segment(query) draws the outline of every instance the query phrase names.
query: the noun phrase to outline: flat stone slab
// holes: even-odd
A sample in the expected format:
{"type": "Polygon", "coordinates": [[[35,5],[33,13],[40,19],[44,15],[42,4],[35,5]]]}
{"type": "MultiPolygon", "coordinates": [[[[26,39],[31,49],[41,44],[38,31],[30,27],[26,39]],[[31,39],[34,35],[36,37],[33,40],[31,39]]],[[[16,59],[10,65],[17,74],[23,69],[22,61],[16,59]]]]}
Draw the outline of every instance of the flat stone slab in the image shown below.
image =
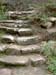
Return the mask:
{"type": "Polygon", "coordinates": [[[7,68],[0,68],[0,75],[11,75],[11,70],[7,68]]]}
{"type": "Polygon", "coordinates": [[[2,28],[3,27],[9,27],[14,28],[12,27],[17,28],[28,28],[32,25],[28,24],[23,24],[11,23],[0,23],[0,27],[2,28]]]}
{"type": "Polygon", "coordinates": [[[34,66],[41,65],[45,63],[46,61],[44,57],[40,55],[36,54],[32,55],[34,54],[30,55],[17,56],[13,55],[15,56],[8,56],[6,55],[0,56],[0,63],[7,65],[11,65],[18,66],[16,65],[23,66],[30,65],[34,66]],[[32,64],[30,64],[30,63],[31,63],[32,64]]]}
{"type": "Polygon", "coordinates": [[[32,35],[33,34],[33,30],[30,28],[20,28],[18,31],[20,36],[25,36],[32,35]]]}
{"type": "Polygon", "coordinates": [[[12,27],[0,26],[0,29],[5,30],[9,31],[7,30],[11,31],[9,30],[16,31],[20,28],[14,28],[16,27],[12,28],[12,27]]]}
{"type": "Polygon", "coordinates": [[[24,37],[19,37],[16,39],[15,40],[18,45],[26,45],[35,44],[40,41],[41,41],[41,37],[39,36],[34,36],[36,35],[32,36],[24,37]]]}
{"type": "Polygon", "coordinates": [[[7,34],[3,35],[0,37],[1,40],[0,41],[4,42],[5,43],[17,43],[19,45],[30,45],[35,44],[41,41],[42,40],[41,36],[34,36],[36,35],[30,36],[22,36],[18,37],[11,35],[5,35],[7,34]]]}
{"type": "Polygon", "coordinates": [[[48,20],[52,22],[55,22],[56,21],[56,17],[49,17],[48,20]]]}
{"type": "Polygon", "coordinates": [[[0,62],[4,64],[11,65],[18,65],[22,66],[25,65],[26,66],[27,65],[29,61],[27,57],[21,56],[1,56],[0,58],[0,62]]]}
{"type": "Polygon", "coordinates": [[[47,29],[47,32],[50,34],[56,33],[56,28],[50,28],[52,29],[47,29]]]}
{"type": "Polygon", "coordinates": [[[50,75],[52,74],[48,74],[48,73],[45,66],[32,67],[30,66],[28,67],[19,67],[15,68],[17,67],[13,68],[0,68],[0,75],[50,75]]]}
{"type": "Polygon", "coordinates": [[[29,11],[31,10],[27,11],[9,11],[5,14],[9,17],[11,18],[9,19],[19,19],[23,20],[30,19],[30,17],[34,16],[37,12],[34,10],[29,11]]]}
{"type": "Polygon", "coordinates": [[[10,28],[15,27],[16,28],[17,27],[16,23],[0,23],[1,28],[2,27],[6,26],[4,27],[12,27],[10,28]]]}
{"type": "Polygon", "coordinates": [[[29,45],[25,47],[22,47],[21,52],[22,50],[22,54],[27,53],[27,54],[30,53],[37,53],[41,51],[41,49],[40,45],[34,44],[36,45],[29,45]]]}
{"type": "Polygon", "coordinates": [[[40,67],[23,67],[25,68],[15,69],[14,70],[13,75],[48,75],[46,70],[44,69],[46,68],[40,67]]]}
{"type": "Polygon", "coordinates": [[[40,55],[31,55],[30,58],[32,65],[35,66],[42,64],[42,65],[45,64],[46,59],[42,56],[40,55]]]}
{"type": "Polygon", "coordinates": [[[41,52],[41,48],[40,45],[37,44],[33,45],[24,46],[12,44],[0,44],[0,52],[4,53],[8,55],[16,55],[23,54],[36,53],[40,53],[41,52]]]}
{"type": "Polygon", "coordinates": [[[9,11],[7,12],[8,16],[12,16],[13,14],[18,15],[26,14],[30,14],[35,13],[35,10],[30,10],[32,11],[9,11]]]}
{"type": "Polygon", "coordinates": [[[31,21],[29,20],[0,20],[0,23],[11,23],[22,24],[29,23],[31,21]]]}
{"type": "Polygon", "coordinates": [[[6,31],[5,32],[13,35],[14,33],[14,35],[19,34],[18,31],[19,28],[13,28],[4,26],[0,26],[0,30],[6,31]]]}
{"type": "Polygon", "coordinates": [[[23,36],[32,35],[33,34],[33,30],[30,28],[14,28],[16,27],[12,28],[12,27],[0,26],[0,29],[6,31],[8,33],[14,34],[18,34],[19,36],[23,36]]]}

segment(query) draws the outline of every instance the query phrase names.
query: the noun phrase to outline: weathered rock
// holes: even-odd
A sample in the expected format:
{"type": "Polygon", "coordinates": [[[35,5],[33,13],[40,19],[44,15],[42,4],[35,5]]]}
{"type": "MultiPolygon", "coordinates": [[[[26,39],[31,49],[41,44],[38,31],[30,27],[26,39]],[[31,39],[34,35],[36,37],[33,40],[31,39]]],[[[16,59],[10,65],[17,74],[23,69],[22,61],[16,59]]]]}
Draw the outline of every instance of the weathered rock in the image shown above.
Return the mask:
{"type": "Polygon", "coordinates": [[[50,17],[48,20],[52,22],[55,22],[56,21],[56,17],[50,17]]]}
{"type": "Polygon", "coordinates": [[[14,75],[48,75],[46,69],[45,71],[45,66],[44,68],[42,67],[25,67],[23,68],[18,68],[14,69],[13,74],[14,75]]]}
{"type": "Polygon", "coordinates": [[[14,42],[14,37],[10,35],[5,35],[1,36],[1,41],[5,43],[8,42],[6,43],[10,43],[14,42]]]}
{"type": "Polygon", "coordinates": [[[26,24],[18,24],[18,27],[21,28],[27,28],[31,27],[30,23],[26,24]]]}
{"type": "Polygon", "coordinates": [[[25,37],[27,36],[21,37],[17,37],[10,35],[3,35],[2,37],[1,35],[1,40],[0,41],[9,43],[13,43],[14,42],[20,45],[25,45],[34,44],[35,42],[35,44],[40,41],[42,40],[41,36],[31,36],[25,37]]]}
{"type": "Polygon", "coordinates": [[[0,75],[11,75],[11,70],[7,68],[0,68],[0,75]]]}
{"type": "Polygon", "coordinates": [[[36,53],[41,52],[41,48],[40,45],[36,45],[38,44],[34,45],[30,45],[25,47],[21,49],[22,54],[27,53],[36,53]]]}
{"type": "Polygon", "coordinates": [[[29,20],[1,20],[0,23],[13,23],[22,24],[29,23],[31,21],[29,20]]]}
{"type": "Polygon", "coordinates": [[[29,37],[19,37],[16,39],[15,39],[17,44],[22,45],[24,45],[35,44],[40,41],[41,38],[38,36],[29,36],[31,37],[27,36],[29,37]]]}
{"type": "Polygon", "coordinates": [[[0,26],[0,29],[4,30],[8,30],[17,31],[19,29],[14,27],[14,28],[4,26],[0,26]]]}
{"type": "Polygon", "coordinates": [[[32,67],[34,65],[35,66],[40,65],[44,63],[45,63],[45,58],[43,56],[36,54],[32,55],[34,54],[32,54],[28,55],[17,56],[13,55],[13,56],[8,55],[10,56],[5,55],[1,56],[0,59],[0,63],[4,64],[10,66],[8,65],[14,66],[12,65],[17,66],[17,65],[22,66],[31,65],[32,63],[32,67]],[[31,64],[30,65],[30,63],[31,63],[31,64]]]}
{"type": "Polygon", "coordinates": [[[33,30],[30,28],[22,28],[18,30],[20,36],[24,36],[25,34],[25,36],[32,35],[33,34],[33,30]]]}
{"type": "Polygon", "coordinates": [[[50,22],[45,22],[45,24],[41,25],[45,28],[47,28],[47,29],[52,27],[52,23],[50,22]]]}
{"type": "Polygon", "coordinates": [[[15,34],[19,34],[18,31],[19,28],[14,28],[2,26],[0,26],[0,30],[2,30],[9,34],[13,34],[11,35],[15,34]]]}
{"type": "Polygon", "coordinates": [[[14,20],[19,19],[24,20],[29,19],[29,17],[34,15],[35,13],[36,15],[36,11],[34,10],[29,10],[27,11],[9,11],[6,13],[9,18],[10,16],[10,19],[16,19],[14,20]]]}
{"type": "Polygon", "coordinates": [[[50,28],[52,29],[47,29],[47,30],[49,34],[56,33],[56,28],[50,28]]]}
{"type": "Polygon", "coordinates": [[[25,35],[26,37],[28,35],[32,35],[34,33],[31,31],[34,31],[30,28],[15,28],[14,26],[14,28],[2,26],[0,26],[0,29],[4,31],[4,30],[8,33],[14,34],[18,34],[19,36],[23,35],[21,36],[25,35]]]}
{"type": "Polygon", "coordinates": [[[7,44],[7,48],[5,49],[4,53],[8,55],[20,55],[21,54],[21,50],[22,46],[15,45],[11,44],[7,44]]]}
{"type": "Polygon", "coordinates": [[[28,24],[22,24],[10,23],[0,23],[0,29],[2,27],[3,29],[3,27],[7,29],[7,27],[11,28],[9,27],[14,28],[28,28],[32,25],[28,24]]]}
{"type": "Polygon", "coordinates": [[[18,27],[17,24],[13,23],[0,23],[1,28],[2,26],[5,27],[9,27],[14,28],[12,27],[17,28],[18,27]]]}
{"type": "Polygon", "coordinates": [[[40,64],[40,65],[45,63],[45,61],[46,61],[44,57],[40,55],[32,55],[30,58],[31,61],[33,66],[36,66],[40,64]]]}
{"type": "Polygon", "coordinates": [[[20,46],[16,45],[11,44],[11,45],[6,46],[9,47],[5,50],[6,54],[10,55],[8,54],[16,55],[23,54],[36,53],[41,52],[41,47],[40,46],[36,44],[37,45],[33,45],[23,46],[18,45],[20,46]]]}
{"type": "Polygon", "coordinates": [[[8,16],[9,16],[18,15],[16,16],[20,15],[24,15],[29,14],[36,13],[35,10],[30,10],[32,11],[9,11],[7,12],[8,16]]]}
{"type": "Polygon", "coordinates": [[[22,66],[26,66],[28,64],[29,60],[27,57],[23,56],[1,56],[0,59],[0,63],[7,65],[11,65],[14,66],[12,65],[16,66],[17,65],[22,66]]]}
{"type": "Polygon", "coordinates": [[[40,53],[41,51],[41,46],[37,44],[33,45],[21,46],[22,45],[9,44],[4,44],[6,45],[3,44],[1,45],[0,46],[0,52],[1,52],[8,55],[16,55],[25,54],[36,53],[40,53]]]}

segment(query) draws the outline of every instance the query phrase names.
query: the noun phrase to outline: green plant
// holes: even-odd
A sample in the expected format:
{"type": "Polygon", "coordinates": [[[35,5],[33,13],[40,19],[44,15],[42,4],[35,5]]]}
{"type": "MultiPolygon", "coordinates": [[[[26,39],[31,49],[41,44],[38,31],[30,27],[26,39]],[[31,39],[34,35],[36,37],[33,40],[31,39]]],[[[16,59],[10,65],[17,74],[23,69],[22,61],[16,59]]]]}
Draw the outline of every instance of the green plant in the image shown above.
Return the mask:
{"type": "Polygon", "coordinates": [[[0,5],[0,20],[8,19],[7,18],[7,16],[5,14],[6,10],[6,6],[1,4],[0,5]]]}
{"type": "Polygon", "coordinates": [[[56,46],[55,48],[56,42],[50,41],[48,43],[44,43],[43,47],[42,45],[42,50],[43,54],[47,57],[47,63],[45,63],[49,66],[47,67],[49,71],[52,75],[56,75],[56,55],[55,50],[56,52],[56,46]],[[55,54],[54,54],[54,53],[55,53],[55,54]]]}

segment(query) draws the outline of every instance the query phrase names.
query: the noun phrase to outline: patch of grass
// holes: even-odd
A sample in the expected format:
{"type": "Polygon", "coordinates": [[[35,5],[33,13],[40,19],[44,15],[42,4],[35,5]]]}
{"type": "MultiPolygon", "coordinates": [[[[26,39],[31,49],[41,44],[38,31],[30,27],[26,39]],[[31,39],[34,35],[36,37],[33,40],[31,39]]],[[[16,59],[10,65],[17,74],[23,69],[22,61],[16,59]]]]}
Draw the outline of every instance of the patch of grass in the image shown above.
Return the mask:
{"type": "Polygon", "coordinates": [[[47,63],[45,63],[49,66],[48,67],[47,66],[48,70],[51,74],[52,75],[56,75],[56,45],[55,47],[56,43],[56,42],[50,41],[48,43],[44,43],[43,48],[42,46],[43,53],[47,58],[47,63]]]}
{"type": "Polygon", "coordinates": [[[7,10],[5,5],[0,4],[0,20],[8,19],[7,18],[7,17],[5,13],[7,10]]]}

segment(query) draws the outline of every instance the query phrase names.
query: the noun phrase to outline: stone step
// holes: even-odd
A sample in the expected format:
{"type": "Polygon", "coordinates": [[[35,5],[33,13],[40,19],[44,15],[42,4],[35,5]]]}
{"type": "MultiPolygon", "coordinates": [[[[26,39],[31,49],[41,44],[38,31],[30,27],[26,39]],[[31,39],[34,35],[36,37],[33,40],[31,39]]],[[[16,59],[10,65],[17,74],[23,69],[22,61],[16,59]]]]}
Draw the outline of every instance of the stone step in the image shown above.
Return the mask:
{"type": "Polygon", "coordinates": [[[15,43],[19,45],[26,45],[35,44],[41,42],[43,39],[40,35],[36,36],[38,35],[28,36],[22,36],[18,37],[18,36],[7,35],[4,35],[0,36],[0,42],[7,43],[15,43]]]}
{"type": "Polygon", "coordinates": [[[20,36],[27,36],[35,34],[33,33],[33,29],[29,28],[14,28],[2,26],[0,26],[0,30],[2,30],[6,32],[7,33],[9,33],[13,35],[14,34],[18,34],[20,36]]]}
{"type": "MultiPolygon", "coordinates": [[[[48,73],[45,66],[38,66],[34,67],[30,66],[32,67],[26,67],[25,69],[25,67],[18,69],[20,68],[16,68],[14,69],[12,74],[15,75],[51,75],[49,74],[48,73]]],[[[8,70],[9,72],[10,74],[10,70],[8,70]]],[[[7,71],[6,69],[5,73],[7,71]]],[[[3,75],[5,74],[3,73],[2,73],[3,75]]],[[[8,72],[7,73],[8,75],[8,72]]]]}
{"type": "Polygon", "coordinates": [[[12,73],[11,74],[12,70],[8,68],[0,68],[0,75],[11,75],[12,73]]]}
{"type": "Polygon", "coordinates": [[[21,45],[9,44],[0,44],[0,53],[3,53],[9,55],[17,55],[21,54],[19,55],[25,54],[36,53],[40,53],[41,51],[41,45],[37,45],[39,44],[25,46],[21,45]]]}
{"type": "Polygon", "coordinates": [[[18,68],[20,67],[15,68],[11,69],[13,68],[9,68],[3,67],[5,68],[0,68],[0,74],[3,75],[52,75],[47,73],[49,72],[46,71],[46,67],[44,66],[32,67],[33,66],[29,67],[24,67],[18,68]]]}
{"type": "Polygon", "coordinates": [[[18,34],[18,32],[17,32],[19,28],[13,28],[4,26],[0,26],[0,30],[1,30],[6,33],[13,34],[18,34]]]}
{"type": "Polygon", "coordinates": [[[13,66],[11,65],[15,66],[14,65],[16,66],[18,65],[22,66],[26,66],[27,65],[29,61],[27,57],[21,56],[10,56],[4,55],[6,56],[1,56],[0,59],[0,63],[10,66],[9,65],[13,66]]]}
{"type": "Polygon", "coordinates": [[[34,10],[30,10],[32,11],[9,11],[6,13],[9,19],[20,19],[25,20],[23,19],[28,19],[35,14],[36,14],[36,11],[34,10]]]}
{"type": "Polygon", "coordinates": [[[9,21],[10,20],[14,19],[12,20],[18,20],[16,19],[21,20],[30,20],[28,19],[32,20],[30,19],[34,17],[32,17],[33,15],[34,14],[31,14],[27,15],[14,15],[8,16],[9,21]]]}
{"type": "Polygon", "coordinates": [[[1,28],[2,26],[5,27],[3,26],[7,27],[16,28],[28,28],[32,26],[29,24],[22,24],[10,23],[0,23],[1,28]]]}
{"type": "Polygon", "coordinates": [[[30,36],[24,37],[26,36],[22,37],[17,37],[17,39],[15,39],[16,43],[19,45],[27,45],[39,43],[42,39],[40,36],[32,35],[34,36],[30,36]]]}
{"type": "Polygon", "coordinates": [[[20,36],[24,36],[33,35],[33,30],[30,28],[20,28],[18,31],[20,36]]]}
{"type": "Polygon", "coordinates": [[[9,11],[7,12],[8,16],[17,15],[24,15],[36,13],[35,10],[30,10],[32,11],[9,11]]]}
{"type": "Polygon", "coordinates": [[[0,23],[11,23],[22,24],[30,23],[30,20],[0,20],[0,23]]]}
{"type": "Polygon", "coordinates": [[[44,64],[46,60],[42,55],[34,54],[36,55],[30,55],[18,56],[8,56],[6,55],[0,56],[0,63],[6,65],[7,65],[10,66],[8,65],[13,66],[18,66],[16,65],[21,66],[25,66],[30,65],[35,66],[44,64]]]}

